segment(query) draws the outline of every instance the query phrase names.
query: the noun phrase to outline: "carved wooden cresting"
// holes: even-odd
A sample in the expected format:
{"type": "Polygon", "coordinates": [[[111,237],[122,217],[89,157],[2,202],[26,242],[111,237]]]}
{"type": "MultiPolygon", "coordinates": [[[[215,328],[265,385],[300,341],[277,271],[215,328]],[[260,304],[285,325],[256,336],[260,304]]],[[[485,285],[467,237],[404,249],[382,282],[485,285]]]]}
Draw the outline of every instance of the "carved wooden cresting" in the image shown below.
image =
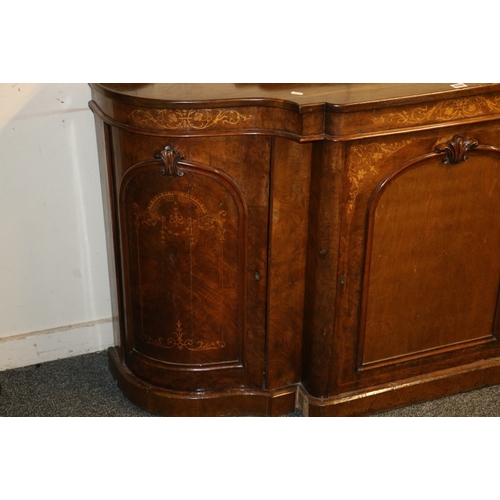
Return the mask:
{"type": "Polygon", "coordinates": [[[478,146],[478,142],[473,139],[466,139],[459,135],[455,135],[451,140],[444,144],[442,144],[436,147],[436,152],[445,154],[445,158],[443,159],[443,163],[448,163],[455,165],[468,159],[466,155],[468,151],[478,146]]]}
{"type": "Polygon", "coordinates": [[[310,416],[363,415],[500,382],[499,298],[500,294],[500,84],[459,85],[431,84],[410,85],[230,84],[93,84],[91,108],[95,112],[110,262],[113,314],[118,318],[114,346],[109,349],[110,369],[120,389],[137,406],[158,414],[180,416],[231,415],[280,415],[296,410],[310,416]]]}
{"type": "Polygon", "coordinates": [[[176,176],[180,177],[185,174],[180,170],[178,166],[178,162],[182,159],[180,153],[170,146],[166,145],[156,156],[157,158],[162,160],[165,166],[164,170],[162,170],[162,174],[172,178],[176,176]]]}

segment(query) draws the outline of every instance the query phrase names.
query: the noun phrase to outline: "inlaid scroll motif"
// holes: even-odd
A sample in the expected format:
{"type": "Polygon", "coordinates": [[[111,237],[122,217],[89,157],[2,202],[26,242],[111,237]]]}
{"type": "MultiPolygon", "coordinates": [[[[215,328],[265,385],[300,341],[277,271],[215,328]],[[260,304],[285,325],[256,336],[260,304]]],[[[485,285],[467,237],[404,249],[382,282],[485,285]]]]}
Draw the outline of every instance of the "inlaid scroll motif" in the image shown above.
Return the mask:
{"type": "Polygon", "coordinates": [[[224,225],[227,213],[223,210],[214,215],[209,213],[204,205],[191,194],[179,191],[170,191],[160,193],[151,200],[146,210],[142,212],[136,202],[131,205],[135,216],[136,233],[138,233],[141,225],[155,226],[159,224],[161,241],[165,243],[168,236],[178,237],[182,235],[188,235],[191,246],[197,243],[196,235],[198,231],[206,231],[213,230],[220,241],[224,241],[225,230],[224,225]]]}
{"type": "Polygon", "coordinates": [[[478,141],[471,139],[466,139],[459,135],[455,135],[451,140],[443,144],[436,146],[435,151],[438,153],[444,153],[445,157],[442,163],[455,165],[469,158],[465,155],[468,151],[477,147],[478,145],[478,141]]]}
{"type": "Polygon", "coordinates": [[[379,171],[378,166],[379,162],[385,159],[386,157],[409,144],[410,144],[410,139],[396,143],[389,144],[381,143],[376,143],[364,145],[353,145],[350,150],[351,154],[348,175],[350,186],[348,202],[348,213],[352,212],[356,199],[359,194],[366,179],[377,175],[379,171]]]}
{"type": "Polygon", "coordinates": [[[434,106],[421,106],[393,113],[389,113],[374,119],[375,123],[380,124],[414,125],[427,122],[434,121],[442,122],[447,121],[466,118],[471,118],[484,115],[493,112],[500,112],[500,97],[490,98],[486,98],[482,96],[472,96],[474,97],[447,100],[439,103],[434,106]]]}
{"type": "Polygon", "coordinates": [[[243,115],[235,110],[219,109],[179,110],[155,110],[147,111],[136,108],[129,116],[133,122],[142,127],[147,127],[153,124],[162,129],[174,130],[181,129],[187,129],[202,130],[219,124],[232,125],[236,125],[241,122],[245,122],[251,119],[252,115],[243,115]]]}
{"type": "Polygon", "coordinates": [[[180,350],[186,349],[190,351],[201,351],[219,349],[225,348],[226,343],[222,340],[217,340],[210,342],[197,341],[195,346],[193,340],[189,339],[185,339],[181,321],[179,320],[176,325],[177,325],[176,331],[173,333],[174,337],[168,337],[165,341],[162,337],[154,339],[146,335],[142,336],[143,340],[150,344],[157,346],[157,347],[169,349],[176,348],[180,350]]]}

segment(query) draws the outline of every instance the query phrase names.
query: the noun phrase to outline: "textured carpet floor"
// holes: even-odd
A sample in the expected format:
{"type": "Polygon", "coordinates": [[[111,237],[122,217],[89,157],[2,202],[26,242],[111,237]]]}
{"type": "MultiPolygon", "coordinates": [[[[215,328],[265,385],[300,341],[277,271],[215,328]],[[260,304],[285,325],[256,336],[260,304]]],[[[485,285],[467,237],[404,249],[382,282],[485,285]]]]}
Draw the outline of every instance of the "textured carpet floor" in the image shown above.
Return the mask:
{"type": "MultiPolygon", "coordinates": [[[[116,386],[108,370],[107,363],[107,355],[104,351],[22,368],[0,372],[0,416],[7,417],[120,417],[149,417],[153,415],[136,407],[125,398],[116,386]]],[[[499,385],[390,411],[375,415],[379,417],[495,417],[500,416],[500,385],[499,385]]],[[[296,412],[286,416],[298,416],[296,412]]]]}

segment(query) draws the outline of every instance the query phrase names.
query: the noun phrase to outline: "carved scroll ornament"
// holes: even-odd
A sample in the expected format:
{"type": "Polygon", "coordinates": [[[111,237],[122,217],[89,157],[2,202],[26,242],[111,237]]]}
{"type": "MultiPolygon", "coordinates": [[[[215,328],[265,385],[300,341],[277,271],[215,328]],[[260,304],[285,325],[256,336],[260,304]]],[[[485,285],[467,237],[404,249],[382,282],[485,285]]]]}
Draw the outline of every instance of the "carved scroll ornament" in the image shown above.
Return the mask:
{"type": "Polygon", "coordinates": [[[450,141],[436,146],[435,151],[438,153],[444,153],[445,157],[442,163],[455,165],[468,159],[466,155],[468,151],[478,146],[478,141],[471,139],[466,139],[462,136],[456,134],[450,141]]]}
{"type": "Polygon", "coordinates": [[[165,170],[162,170],[162,174],[168,177],[180,177],[184,175],[184,172],[181,171],[178,166],[178,163],[182,158],[179,152],[172,147],[168,145],[162,150],[156,154],[156,158],[162,160],[165,166],[165,170]]]}

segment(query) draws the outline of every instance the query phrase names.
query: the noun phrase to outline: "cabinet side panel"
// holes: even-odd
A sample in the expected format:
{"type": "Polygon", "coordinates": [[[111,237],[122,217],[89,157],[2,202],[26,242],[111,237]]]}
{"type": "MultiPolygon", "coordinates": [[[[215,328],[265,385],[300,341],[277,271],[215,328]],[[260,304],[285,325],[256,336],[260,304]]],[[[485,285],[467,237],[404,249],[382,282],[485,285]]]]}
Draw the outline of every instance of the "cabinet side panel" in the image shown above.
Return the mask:
{"type": "Polygon", "coordinates": [[[122,309],[121,297],[117,290],[121,290],[121,263],[116,212],[116,192],[114,180],[114,166],[111,145],[111,127],[105,123],[96,115],[94,115],[98,148],[98,153],[102,194],[108,264],[111,296],[111,305],[113,326],[114,342],[119,348],[120,355],[123,359],[123,353],[122,349],[123,343],[122,335],[120,327],[120,317],[122,309]]]}
{"type": "Polygon", "coordinates": [[[344,147],[342,143],[325,142],[314,145],[311,168],[310,208],[308,236],[307,273],[305,297],[302,380],[309,393],[319,397],[326,394],[330,379],[337,364],[334,358],[334,336],[335,306],[337,294],[337,272],[340,230],[340,211],[342,191],[342,177],[344,157],[344,147]]]}
{"type": "Polygon", "coordinates": [[[270,246],[269,263],[267,348],[268,356],[268,389],[300,382],[300,375],[305,281],[305,266],[307,250],[307,239],[310,169],[312,145],[297,143],[276,137],[273,156],[270,217],[270,246]]]}

